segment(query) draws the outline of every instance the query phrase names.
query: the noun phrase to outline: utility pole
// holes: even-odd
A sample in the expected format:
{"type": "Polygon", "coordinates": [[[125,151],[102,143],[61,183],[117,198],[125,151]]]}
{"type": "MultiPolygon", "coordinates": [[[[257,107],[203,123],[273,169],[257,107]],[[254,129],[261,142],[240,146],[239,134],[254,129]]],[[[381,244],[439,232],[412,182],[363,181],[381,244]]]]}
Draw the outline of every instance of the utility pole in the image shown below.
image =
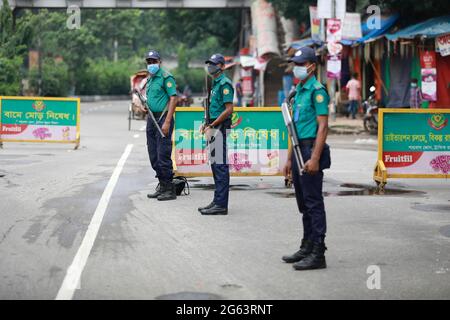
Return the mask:
{"type": "MultiPolygon", "coordinates": [[[[332,77],[330,87],[331,85],[330,92],[330,99],[332,102],[334,113],[332,114],[332,118],[334,122],[335,121],[336,115],[336,108],[337,110],[335,95],[336,97],[336,79],[332,77]]],[[[332,0],[332,18],[336,18],[337,14],[336,13],[336,1],[338,0],[332,0]]]]}

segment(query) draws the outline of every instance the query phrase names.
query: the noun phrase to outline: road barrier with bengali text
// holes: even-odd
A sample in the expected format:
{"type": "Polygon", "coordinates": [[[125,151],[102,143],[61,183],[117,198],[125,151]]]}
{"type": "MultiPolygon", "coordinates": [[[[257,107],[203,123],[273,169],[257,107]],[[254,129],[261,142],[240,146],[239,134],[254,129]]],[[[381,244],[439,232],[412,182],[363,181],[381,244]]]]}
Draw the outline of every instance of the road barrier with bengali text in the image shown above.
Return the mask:
{"type": "MultiPolygon", "coordinates": [[[[288,133],[279,107],[252,107],[242,108],[236,107],[232,117],[232,127],[228,135],[227,142],[231,176],[250,176],[281,175],[283,167],[287,159],[288,153],[288,133]]],[[[208,161],[205,137],[199,132],[199,128],[203,121],[204,112],[202,107],[178,107],[175,117],[174,150],[174,163],[177,175],[192,176],[211,176],[211,171],[208,161]]]]}
{"type": "Polygon", "coordinates": [[[77,98],[58,98],[36,97],[18,97],[0,96],[0,144],[4,142],[39,142],[62,143],[74,143],[76,150],[80,142],[80,100],[77,98]]]}
{"type": "Polygon", "coordinates": [[[374,180],[383,188],[389,178],[450,178],[450,109],[379,109],[378,148],[378,160],[374,172],[374,180]]]}

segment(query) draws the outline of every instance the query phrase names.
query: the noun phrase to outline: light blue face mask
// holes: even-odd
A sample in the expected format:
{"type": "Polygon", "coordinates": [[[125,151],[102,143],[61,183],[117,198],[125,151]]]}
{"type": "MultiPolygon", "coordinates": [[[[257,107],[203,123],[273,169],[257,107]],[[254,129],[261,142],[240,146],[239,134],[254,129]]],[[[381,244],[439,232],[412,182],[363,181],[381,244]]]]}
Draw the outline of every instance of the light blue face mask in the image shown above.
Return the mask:
{"type": "Polygon", "coordinates": [[[294,76],[299,79],[301,80],[305,80],[308,76],[308,68],[303,66],[295,66],[293,69],[294,76]]]}
{"type": "Polygon", "coordinates": [[[151,64],[147,66],[147,69],[149,73],[153,75],[157,73],[160,67],[159,64],[151,64]]]}

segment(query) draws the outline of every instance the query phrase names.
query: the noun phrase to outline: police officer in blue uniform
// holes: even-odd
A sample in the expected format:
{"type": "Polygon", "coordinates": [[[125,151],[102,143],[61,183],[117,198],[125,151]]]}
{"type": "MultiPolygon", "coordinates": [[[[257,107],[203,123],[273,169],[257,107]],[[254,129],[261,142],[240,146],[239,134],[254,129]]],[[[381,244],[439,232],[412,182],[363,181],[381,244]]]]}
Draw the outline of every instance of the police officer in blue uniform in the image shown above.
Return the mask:
{"type": "Polygon", "coordinates": [[[161,201],[172,200],[176,199],[175,187],[173,183],[173,165],[171,157],[172,153],[172,135],[174,124],[173,116],[176,108],[176,85],[174,77],[168,72],[161,67],[161,55],[155,50],[150,50],[146,56],[147,68],[150,75],[147,84],[147,103],[148,111],[152,112],[165,137],[162,137],[154,122],[148,116],[147,125],[147,144],[148,152],[152,168],[156,171],[156,176],[159,180],[159,187],[154,194],[147,194],[148,198],[155,198],[161,201]]]}
{"type": "Polygon", "coordinates": [[[301,242],[300,250],[291,255],[283,256],[282,260],[288,263],[293,263],[293,268],[297,270],[305,270],[326,268],[325,252],[326,214],[322,192],[323,182],[323,170],[329,168],[331,164],[330,150],[326,142],[328,130],[328,111],[329,97],[325,88],[316,78],[314,74],[317,66],[317,59],[314,49],[306,47],[299,50],[289,61],[295,64],[293,71],[295,77],[301,80],[297,87],[293,105],[293,119],[295,123],[305,165],[301,176],[291,149],[284,171],[286,177],[291,171],[298,208],[303,215],[303,238],[301,242]]]}
{"type": "Polygon", "coordinates": [[[200,130],[206,135],[209,146],[209,157],[215,185],[214,199],[210,204],[205,207],[199,208],[201,215],[226,215],[228,211],[229,188],[230,178],[228,161],[227,156],[227,147],[226,142],[227,132],[231,127],[231,116],[233,112],[233,104],[234,90],[231,80],[225,76],[224,72],[225,66],[225,60],[223,55],[219,54],[213,54],[210,59],[205,62],[207,66],[207,72],[213,79],[212,89],[210,94],[209,109],[209,123],[205,123],[200,130]]]}

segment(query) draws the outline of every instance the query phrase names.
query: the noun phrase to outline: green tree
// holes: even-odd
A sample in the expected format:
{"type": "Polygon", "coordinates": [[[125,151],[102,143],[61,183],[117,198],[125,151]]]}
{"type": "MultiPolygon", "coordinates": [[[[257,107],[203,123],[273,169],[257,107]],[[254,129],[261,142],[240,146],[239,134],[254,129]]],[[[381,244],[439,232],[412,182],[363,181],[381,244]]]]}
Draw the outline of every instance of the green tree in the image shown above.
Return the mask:
{"type": "Polygon", "coordinates": [[[25,29],[22,23],[18,24],[14,30],[13,18],[13,14],[7,0],[3,0],[3,5],[0,9],[0,95],[17,95],[20,93],[21,69],[23,62],[26,46],[22,42],[22,41],[26,35],[25,29]]]}
{"type": "MultiPolygon", "coordinates": [[[[434,0],[421,1],[407,0],[347,0],[347,11],[365,13],[365,8],[369,5],[379,5],[382,10],[386,13],[393,12],[399,13],[401,17],[399,22],[402,26],[422,21],[431,17],[443,15],[450,12],[450,1],[434,0]]],[[[268,0],[281,14],[287,18],[296,19],[300,22],[304,22],[309,23],[309,5],[317,5],[317,0],[306,0],[302,1],[294,0],[268,0]]]]}
{"type": "Polygon", "coordinates": [[[42,76],[41,92],[41,96],[52,96],[57,97],[66,96],[68,92],[69,88],[69,81],[68,77],[69,75],[68,68],[67,64],[63,61],[58,61],[52,58],[45,58],[44,61],[42,71],[42,75],[39,74],[39,70],[36,68],[31,69],[29,75],[30,85],[36,93],[39,85],[39,80],[42,76]]]}

